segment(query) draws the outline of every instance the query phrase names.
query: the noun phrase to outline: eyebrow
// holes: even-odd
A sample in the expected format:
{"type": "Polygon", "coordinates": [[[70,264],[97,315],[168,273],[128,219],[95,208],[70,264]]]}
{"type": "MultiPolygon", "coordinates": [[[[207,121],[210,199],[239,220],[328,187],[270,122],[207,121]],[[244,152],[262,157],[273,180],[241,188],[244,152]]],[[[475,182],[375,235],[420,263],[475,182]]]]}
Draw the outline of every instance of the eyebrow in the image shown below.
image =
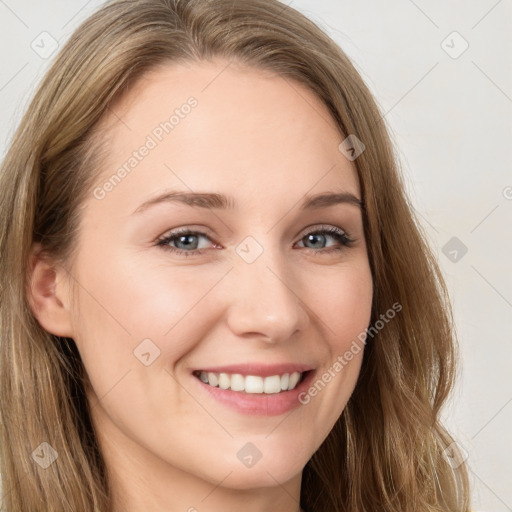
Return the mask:
{"type": "MultiPolygon", "coordinates": [[[[236,203],[233,198],[219,193],[182,192],[178,191],[169,191],[148,200],[135,209],[134,214],[138,214],[157,204],[174,202],[184,204],[193,207],[213,209],[235,209],[236,203]]],[[[347,204],[356,206],[362,210],[364,207],[363,202],[353,194],[349,192],[325,192],[317,194],[306,196],[300,206],[300,210],[323,208],[338,204],[347,204]]]]}

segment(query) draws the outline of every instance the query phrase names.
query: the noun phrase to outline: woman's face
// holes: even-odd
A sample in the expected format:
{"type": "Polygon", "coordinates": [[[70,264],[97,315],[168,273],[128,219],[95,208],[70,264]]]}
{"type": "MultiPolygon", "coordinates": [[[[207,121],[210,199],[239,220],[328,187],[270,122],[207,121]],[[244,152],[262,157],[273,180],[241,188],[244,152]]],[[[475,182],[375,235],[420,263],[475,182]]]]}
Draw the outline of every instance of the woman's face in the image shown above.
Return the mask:
{"type": "Polygon", "coordinates": [[[72,331],[92,386],[88,392],[94,421],[105,457],[116,473],[158,480],[156,474],[181,475],[183,483],[198,480],[234,490],[273,486],[293,481],[298,486],[302,468],[324,440],[342,412],[356,384],[364,352],[352,344],[370,323],[372,283],[360,207],[354,202],[317,201],[313,206],[302,208],[311,196],[323,193],[346,193],[362,199],[355,166],[337,147],[344,139],[323,103],[299,83],[220,61],[166,67],[149,74],[111,109],[103,125],[110,139],[101,177],[84,205],[77,257],[71,273],[79,286],[72,331]],[[293,385],[291,373],[308,371],[305,381],[292,390],[276,391],[293,385]],[[174,193],[202,195],[187,203],[170,195],[174,193]],[[209,194],[226,195],[225,202],[209,194]],[[353,358],[342,358],[351,349],[353,358]],[[345,236],[354,241],[344,246],[345,236]]]}

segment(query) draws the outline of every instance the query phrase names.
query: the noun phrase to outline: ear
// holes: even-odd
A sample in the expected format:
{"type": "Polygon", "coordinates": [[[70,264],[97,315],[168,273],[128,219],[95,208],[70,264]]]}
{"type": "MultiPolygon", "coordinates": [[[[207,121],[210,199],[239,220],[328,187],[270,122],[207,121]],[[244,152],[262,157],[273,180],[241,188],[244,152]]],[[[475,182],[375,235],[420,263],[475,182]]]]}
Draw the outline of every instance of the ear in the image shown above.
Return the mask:
{"type": "Polygon", "coordinates": [[[27,297],[34,315],[45,330],[57,336],[73,338],[73,334],[69,288],[69,277],[66,271],[62,267],[54,265],[51,260],[41,249],[41,245],[37,243],[33,245],[29,260],[29,273],[27,297]]]}

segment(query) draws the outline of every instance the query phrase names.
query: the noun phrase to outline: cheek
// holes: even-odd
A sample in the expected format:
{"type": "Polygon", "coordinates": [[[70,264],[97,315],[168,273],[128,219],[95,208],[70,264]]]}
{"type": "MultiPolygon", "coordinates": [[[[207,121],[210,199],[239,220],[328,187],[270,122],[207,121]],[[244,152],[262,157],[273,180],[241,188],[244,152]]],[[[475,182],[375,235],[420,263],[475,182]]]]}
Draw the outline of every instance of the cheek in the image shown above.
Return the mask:
{"type": "Polygon", "coordinates": [[[338,286],[332,286],[330,300],[326,301],[325,308],[327,319],[331,329],[326,337],[329,343],[330,353],[330,359],[329,373],[332,377],[332,381],[326,376],[327,382],[333,382],[332,388],[343,388],[342,393],[348,399],[347,391],[351,393],[357,381],[362,361],[366,329],[368,328],[371,318],[373,287],[371,272],[367,261],[343,274],[338,286]]]}
{"type": "Polygon", "coordinates": [[[373,292],[373,286],[370,268],[364,261],[359,264],[337,271],[335,277],[325,281],[322,292],[314,295],[315,305],[312,309],[319,315],[319,324],[323,330],[328,353],[325,359],[325,365],[319,368],[312,383],[301,400],[304,405],[318,411],[312,420],[319,435],[318,440],[326,437],[343,411],[357,383],[364,353],[364,334],[370,322],[373,292]]]}
{"type": "Polygon", "coordinates": [[[142,444],[147,441],[144,436],[158,425],[162,428],[198,415],[197,405],[190,401],[170,373],[176,363],[194,348],[196,341],[204,336],[198,334],[208,320],[203,314],[208,313],[201,308],[202,318],[198,322],[196,309],[201,297],[214,285],[215,277],[210,282],[194,278],[191,269],[147,267],[137,263],[137,258],[115,255],[102,259],[84,258],[77,280],[87,285],[80,287],[76,341],[92,387],[91,400],[100,405],[95,411],[103,425],[109,425],[107,418],[142,444]],[[168,397],[173,397],[171,405],[168,397]]]}
{"type": "Polygon", "coordinates": [[[117,388],[116,383],[126,375],[126,381],[138,380],[149,388],[150,376],[161,370],[159,378],[172,386],[173,380],[165,373],[165,369],[171,369],[175,363],[193,348],[194,340],[201,339],[199,332],[207,318],[198,323],[194,311],[204,294],[213,286],[215,279],[210,283],[206,280],[192,279],[193,273],[190,269],[151,268],[138,264],[142,258],[129,258],[120,254],[110,254],[106,258],[104,250],[100,257],[84,257],[79,266],[80,272],[75,276],[79,283],[78,314],[75,339],[96,395],[101,397],[116,385],[116,394],[129,387],[127,382],[117,388]]]}
{"type": "MultiPolygon", "coordinates": [[[[190,315],[205,294],[215,281],[215,275],[209,279],[198,279],[197,274],[191,268],[156,266],[149,266],[143,263],[144,255],[134,257],[127,252],[108,255],[103,254],[101,260],[87,257],[76,280],[83,284],[80,296],[80,316],[84,318],[80,329],[103,339],[115,339],[132,349],[145,338],[160,339],[173,337],[173,330],[181,332],[195,322],[190,322],[190,315]]],[[[173,347],[179,350],[181,345],[173,342],[173,347]]]]}
{"type": "Polygon", "coordinates": [[[371,271],[367,261],[362,260],[356,264],[337,269],[330,275],[325,275],[315,288],[315,293],[309,293],[308,304],[318,317],[320,326],[323,330],[325,339],[328,343],[332,358],[345,351],[352,341],[358,337],[368,327],[371,317],[373,290],[371,271]]]}

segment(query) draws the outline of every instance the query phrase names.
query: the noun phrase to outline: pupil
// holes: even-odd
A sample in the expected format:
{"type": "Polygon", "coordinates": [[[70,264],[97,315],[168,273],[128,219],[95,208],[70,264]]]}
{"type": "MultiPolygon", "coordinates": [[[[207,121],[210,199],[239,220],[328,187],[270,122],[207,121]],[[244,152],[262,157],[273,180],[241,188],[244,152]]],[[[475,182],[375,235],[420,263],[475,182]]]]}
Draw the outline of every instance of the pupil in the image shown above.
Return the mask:
{"type": "MultiPolygon", "coordinates": [[[[179,243],[180,243],[187,239],[189,239],[196,236],[197,235],[183,235],[178,238],[179,243]]],[[[187,244],[186,240],[185,243],[185,247],[190,247],[190,243],[187,244]]],[[[193,243],[192,244],[193,246],[193,243]]]]}
{"type": "Polygon", "coordinates": [[[321,237],[323,237],[323,235],[322,235],[310,234],[312,235],[308,235],[308,236],[311,242],[311,238],[313,240],[313,244],[316,237],[317,240],[318,239],[321,237]]]}

